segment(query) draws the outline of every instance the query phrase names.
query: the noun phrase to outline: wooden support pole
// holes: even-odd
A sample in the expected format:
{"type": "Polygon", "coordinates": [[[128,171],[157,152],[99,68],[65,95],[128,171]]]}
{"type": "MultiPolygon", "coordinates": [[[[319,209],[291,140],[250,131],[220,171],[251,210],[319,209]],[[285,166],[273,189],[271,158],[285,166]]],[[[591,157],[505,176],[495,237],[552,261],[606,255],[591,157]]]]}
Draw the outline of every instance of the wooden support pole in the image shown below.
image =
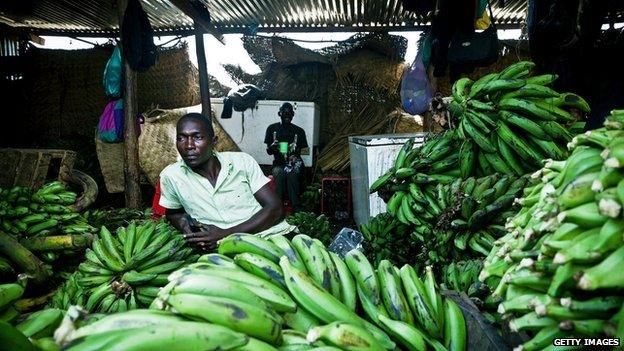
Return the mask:
{"type": "MultiPolygon", "coordinates": [[[[123,98],[124,114],[124,168],[125,190],[125,197],[126,207],[136,209],[141,208],[141,199],[138,152],[138,141],[136,127],[137,104],[136,97],[137,74],[129,65],[125,58],[123,67],[124,75],[124,94],[123,98]]],[[[117,0],[119,20],[120,36],[121,38],[121,28],[126,7],[129,0],[117,0]]]]}
{"type": "Polygon", "coordinates": [[[195,30],[196,52],[198,64],[199,74],[199,79],[200,91],[202,107],[202,114],[208,117],[212,121],[211,107],[209,85],[209,79],[207,69],[207,64],[203,38],[203,30],[198,28],[197,24],[195,24],[195,30]]]}
{"type": "Polygon", "coordinates": [[[192,3],[188,0],[171,0],[171,3],[179,9],[186,15],[193,19],[195,30],[197,34],[197,29],[201,29],[205,33],[210,33],[219,41],[223,44],[225,44],[223,34],[213,26],[210,23],[210,15],[207,6],[201,2],[196,2],[192,3]]]}

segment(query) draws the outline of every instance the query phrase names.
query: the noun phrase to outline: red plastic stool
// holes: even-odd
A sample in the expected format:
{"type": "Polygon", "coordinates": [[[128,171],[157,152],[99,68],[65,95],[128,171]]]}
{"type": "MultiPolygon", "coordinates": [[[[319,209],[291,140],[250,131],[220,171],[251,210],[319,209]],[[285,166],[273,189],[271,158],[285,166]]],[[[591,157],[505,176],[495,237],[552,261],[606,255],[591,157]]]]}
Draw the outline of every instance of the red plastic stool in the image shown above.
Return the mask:
{"type": "MultiPolygon", "coordinates": [[[[284,195],[285,199],[283,199],[282,205],[286,216],[292,214],[293,210],[292,205],[288,198],[288,194],[286,192],[284,195]]],[[[269,186],[274,192],[276,187],[275,181],[273,175],[269,175],[268,178],[270,179],[269,186]]]]}

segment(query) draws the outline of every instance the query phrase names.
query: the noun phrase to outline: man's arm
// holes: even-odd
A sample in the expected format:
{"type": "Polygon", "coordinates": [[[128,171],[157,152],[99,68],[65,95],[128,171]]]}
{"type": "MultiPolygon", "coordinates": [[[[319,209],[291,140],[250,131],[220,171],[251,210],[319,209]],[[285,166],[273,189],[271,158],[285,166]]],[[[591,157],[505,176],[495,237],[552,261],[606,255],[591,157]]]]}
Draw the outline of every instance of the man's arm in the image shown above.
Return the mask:
{"type": "Polygon", "coordinates": [[[181,209],[166,209],[165,215],[168,221],[178,230],[183,233],[192,233],[191,223],[189,221],[189,216],[182,207],[181,209]]]}
{"type": "Polygon", "coordinates": [[[265,137],[264,142],[267,146],[267,154],[272,155],[278,150],[276,140],[274,140],[272,135],[273,131],[273,129],[270,125],[265,132],[265,137]]]}
{"type": "Polygon", "coordinates": [[[217,247],[217,241],[234,233],[247,233],[254,234],[267,229],[274,225],[282,217],[283,213],[281,202],[275,193],[270,189],[267,183],[253,195],[263,208],[247,220],[233,227],[225,229],[217,227],[213,225],[202,225],[202,231],[186,234],[185,238],[188,243],[197,245],[201,248],[212,250],[217,247]]]}
{"type": "Polygon", "coordinates": [[[250,218],[248,220],[228,229],[229,234],[238,232],[255,234],[271,227],[277,223],[281,219],[283,214],[283,210],[281,202],[275,193],[270,189],[267,183],[254,194],[255,199],[259,202],[262,207],[262,209],[256,213],[250,218]]]}

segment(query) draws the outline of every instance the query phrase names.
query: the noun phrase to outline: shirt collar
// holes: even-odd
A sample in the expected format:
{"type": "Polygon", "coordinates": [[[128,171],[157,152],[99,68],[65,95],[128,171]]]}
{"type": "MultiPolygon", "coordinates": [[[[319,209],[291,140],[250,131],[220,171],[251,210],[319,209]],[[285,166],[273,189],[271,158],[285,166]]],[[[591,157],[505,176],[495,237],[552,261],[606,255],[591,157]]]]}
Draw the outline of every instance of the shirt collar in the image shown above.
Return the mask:
{"type": "MultiPolygon", "coordinates": [[[[232,169],[233,165],[229,158],[222,157],[221,152],[213,151],[218,160],[221,165],[221,169],[219,172],[219,179],[227,177],[232,169]]],[[[198,174],[188,166],[184,160],[179,160],[180,167],[186,175],[190,172],[198,174]]],[[[218,185],[219,183],[217,179],[218,185]]]]}
{"type": "MultiPolygon", "coordinates": [[[[221,165],[221,171],[226,170],[228,173],[232,166],[232,164],[230,160],[223,157],[220,152],[214,151],[213,151],[218,160],[221,165]]],[[[178,161],[182,170],[186,173],[190,172],[194,172],[184,161],[183,159],[182,159],[178,161]]]]}

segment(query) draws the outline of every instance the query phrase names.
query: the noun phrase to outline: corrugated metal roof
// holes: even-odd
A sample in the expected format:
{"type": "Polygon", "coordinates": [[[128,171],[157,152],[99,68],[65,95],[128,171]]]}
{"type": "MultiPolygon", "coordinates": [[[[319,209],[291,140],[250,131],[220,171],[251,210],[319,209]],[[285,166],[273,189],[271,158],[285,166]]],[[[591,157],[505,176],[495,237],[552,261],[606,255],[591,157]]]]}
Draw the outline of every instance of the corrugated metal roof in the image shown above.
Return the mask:
{"type": "MultiPolygon", "coordinates": [[[[287,31],[347,31],[396,30],[418,28],[428,24],[428,19],[404,10],[400,0],[197,0],[202,2],[209,8],[213,24],[223,33],[252,33],[256,31],[272,32],[287,31]]],[[[18,11],[10,9],[8,3],[0,4],[0,22],[10,26],[44,32],[55,32],[61,34],[114,35],[118,28],[117,21],[117,13],[112,0],[53,0],[43,1],[31,0],[18,11]]],[[[148,14],[153,28],[158,32],[176,32],[192,30],[193,21],[167,0],[142,0],[143,6],[148,14]]],[[[507,0],[504,8],[493,6],[496,23],[512,25],[524,22],[527,0],[507,0]]]]}

